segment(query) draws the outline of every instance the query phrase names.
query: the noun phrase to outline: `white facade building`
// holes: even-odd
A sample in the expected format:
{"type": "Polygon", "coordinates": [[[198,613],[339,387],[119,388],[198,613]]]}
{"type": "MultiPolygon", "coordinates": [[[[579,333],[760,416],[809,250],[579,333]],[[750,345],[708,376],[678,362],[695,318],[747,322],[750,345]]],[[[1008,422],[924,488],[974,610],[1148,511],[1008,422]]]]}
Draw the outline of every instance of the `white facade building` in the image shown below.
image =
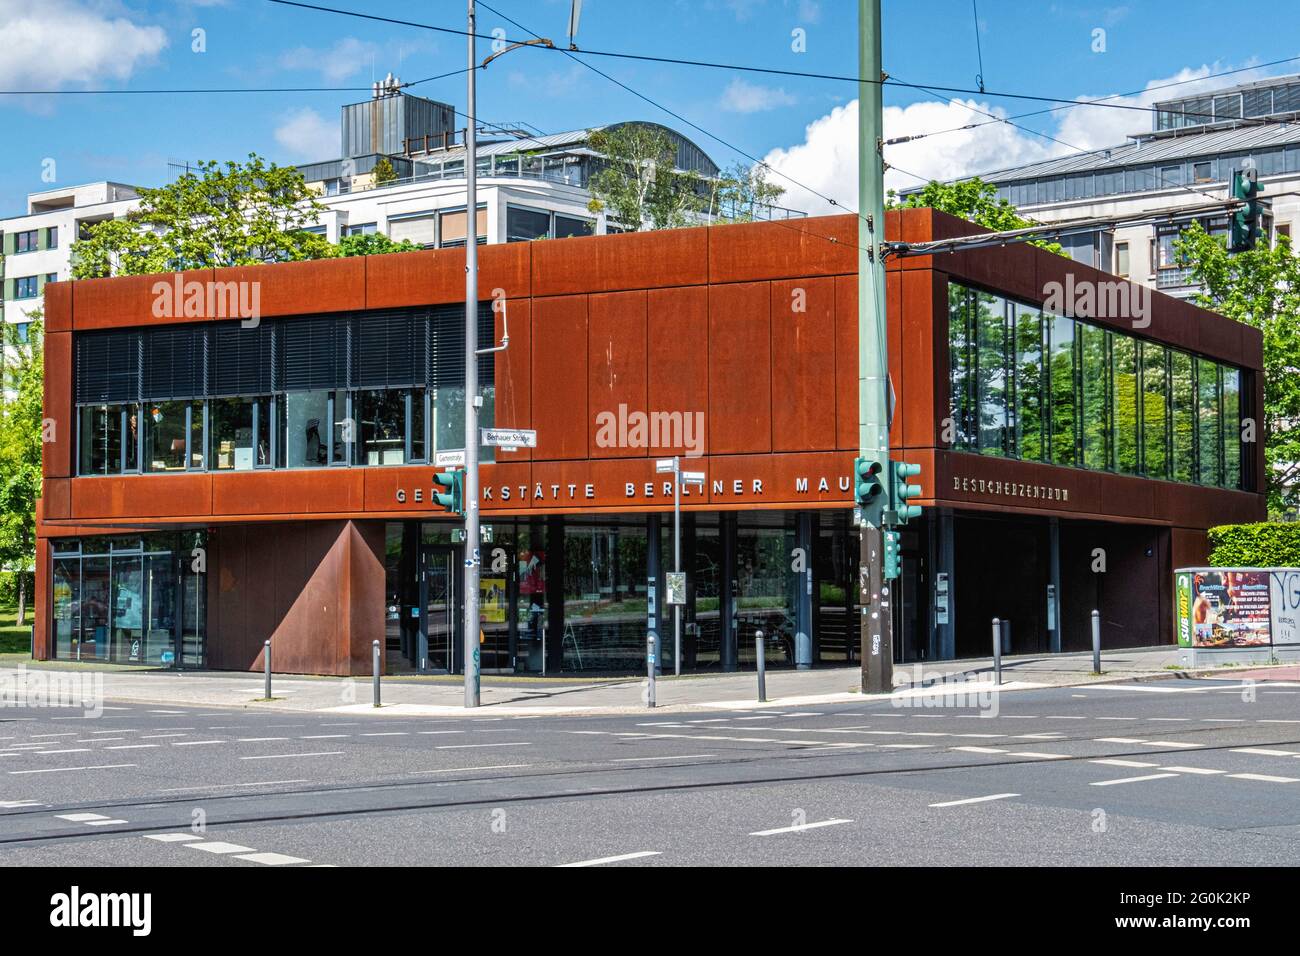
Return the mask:
{"type": "Polygon", "coordinates": [[[47,282],[67,280],[71,273],[70,247],[87,224],[124,216],[139,204],[134,186],[105,181],[29,194],[26,214],[0,219],[0,248],[3,252],[0,268],[3,285],[0,310],[6,323],[23,327],[31,321],[31,315],[43,306],[43,288],[47,282]]]}
{"type": "Polygon", "coordinates": [[[1077,260],[1151,286],[1174,296],[1187,297],[1198,291],[1175,259],[1173,241],[1193,218],[1201,218],[1209,231],[1227,233],[1227,215],[1178,215],[1180,210],[1228,199],[1233,170],[1254,164],[1267,213],[1261,229],[1271,242],[1278,234],[1292,235],[1300,216],[1300,111],[1300,76],[1288,76],[1157,103],[1153,131],[1133,135],[1126,144],[979,175],[997,187],[997,197],[1009,200],[1023,216],[1048,225],[1078,219],[1173,213],[1168,223],[1116,227],[1113,231],[1061,238],[1060,243],[1077,260]]]}

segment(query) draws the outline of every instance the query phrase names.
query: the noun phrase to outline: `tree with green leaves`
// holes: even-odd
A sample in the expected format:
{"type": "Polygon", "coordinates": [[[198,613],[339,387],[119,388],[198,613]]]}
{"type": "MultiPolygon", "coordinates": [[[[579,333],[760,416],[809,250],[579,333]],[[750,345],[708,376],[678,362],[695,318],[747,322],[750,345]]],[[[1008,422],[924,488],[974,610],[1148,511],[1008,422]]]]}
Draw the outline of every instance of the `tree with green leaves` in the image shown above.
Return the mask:
{"type": "Polygon", "coordinates": [[[341,257],[367,256],[420,250],[422,247],[408,240],[394,241],[384,234],[377,233],[346,235],[341,239],[336,248],[336,256],[341,257]]]}
{"type": "Polygon", "coordinates": [[[382,157],[376,163],[372,170],[373,181],[376,186],[380,186],[395,181],[399,178],[391,162],[388,157],[382,157]]]}
{"type": "MultiPolygon", "coordinates": [[[[1038,225],[1034,221],[1020,216],[1015,206],[1005,199],[996,198],[996,185],[984,181],[977,176],[954,183],[943,183],[932,180],[918,192],[910,194],[899,201],[895,190],[887,191],[886,209],[932,208],[966,220],[994,231],[1007,231],[1038,225]]],[[[1057,242],[1034,240],[1031,244],[1062,255],[1062,247],[1057,242]]]]}
{"type": "Polygon", "coordinates": [[[139,189],[140,205],[128,215],[91,225],[88,237],[74,242],[72,247],[73,279],[121,275],[133,275],[322,258],[336,253],[325,237],[307,231],[325,210],[297,168],[271,165],[252,153],[246,163],[205,161],[164,187],[139,189]]]}
{"type": "Polygon", "coordinates": [[[626,231],[678,228],[693,224],[704,209],[701,176],[693,171],[683,172],[676,168],[677,149],[668,133],[660,128],[642,123],[627,123],[619,126],[590,132],[589,146],[604,157],[604,166],[590,177],[589,188],[592,194],[588,209],[594,213],[604,211],[626,231]]]}
{"type": "Polygon", "coordinates": [[[17,579],[17,624],[24,625],[35,562],[35,506],[41,492],[41,457],[43,430],[43,372],[42,317],[39,311],[31,313],[25,342],[20,336],[17,325],[4,324],[3,345],[6,359],[3,364],[3,387],[8,397],[0,406],[0,568],[15,574],[17,579]]]}
{"type": "Polygon", "coordinates": [[[1264,441],[1269,512],[1278,516],[1300,505],[1300,360],[1300,259],[1293,253],[1289,237],[1279,236],[1275,246],[1262,241],[1251,250],[1230,255],[1223,237],[1210,234],[1196,222],[1175,241],[1175,252],[1180,263],[1190,268],[1192,281],[1203,288],[1194,301],[1199,305],[1260,330],[1263,337],[1264,393],[1263,422],[1254,422],[1254,441],[1264,441]]]}
{"type": "Polygon", "coordinates": [[[768,168],[763,164],[751,166],[738,162],[708,181],[709,195],[707,211],[713,221],[728,223],[753,222],[758,216],[758,209],[775,203],[785,192],[785,188],[769,181],[767,177],[768,168]]]}

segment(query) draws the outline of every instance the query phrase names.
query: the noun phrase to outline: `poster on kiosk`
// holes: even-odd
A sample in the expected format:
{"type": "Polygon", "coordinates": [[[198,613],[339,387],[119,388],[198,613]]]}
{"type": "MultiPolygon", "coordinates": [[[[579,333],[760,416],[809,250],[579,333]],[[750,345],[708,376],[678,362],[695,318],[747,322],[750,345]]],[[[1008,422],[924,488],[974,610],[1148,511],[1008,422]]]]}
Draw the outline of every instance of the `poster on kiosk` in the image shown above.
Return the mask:
{"type": "Polygon", "coordinates": [[[1175,577],[1176,621],[1177,638],[1180,646],[1199,649],[1245,649],[1300,646],[1300,568],[1189,568],[1177,570],[1175,577]]]}

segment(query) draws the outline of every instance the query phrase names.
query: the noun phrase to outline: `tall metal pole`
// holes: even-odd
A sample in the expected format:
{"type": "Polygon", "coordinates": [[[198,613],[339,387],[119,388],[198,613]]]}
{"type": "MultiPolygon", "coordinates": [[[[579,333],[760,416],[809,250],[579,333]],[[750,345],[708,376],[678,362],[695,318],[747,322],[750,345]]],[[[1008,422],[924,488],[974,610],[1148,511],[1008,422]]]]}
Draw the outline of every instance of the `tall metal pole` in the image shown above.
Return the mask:
{"type": "MultiPolygon", "coordinates": [[[[681,570],[681,477],[680,456],[674,456],[674,572],[679,574],[681,570]]],[[[680,604],[674,604],[674,632],[675,638],[674,661],[674,674],[680,676],[681,671],[681,614],[682,608],[680,604]]]]}
{"type": "Polygon", "coordinates": [[[476,173],[476,27],[475,0],[468,0],[468,24],[467,123],[465,141],[465,164],[467,184],[465,342],[465,474],[464,478],[465,544],[463,603],[464,704],[467,709],[480,705],[479,609],[480,536],[479,525],[479,445],[478,416],[479,406],[477,364],[478,334],[477,218],[476,173]]]}
{"type": "MultiPolygon", "coordinates": [[[[880,150],[883,137],[882,110],[881,0],[859,0],[860,33],[859,148],[859,311],[858,334],[859,384],[859,456],[886,464],[888,460],[888,403],[887,320],[885,303],[883,162],[880,150]]],[[[892,691],[892,611],[889,582],[883,577],[883,527],[861,526],[860,576],[862,663],[862,688],[864,693],[888,693],[892,691]]]]}

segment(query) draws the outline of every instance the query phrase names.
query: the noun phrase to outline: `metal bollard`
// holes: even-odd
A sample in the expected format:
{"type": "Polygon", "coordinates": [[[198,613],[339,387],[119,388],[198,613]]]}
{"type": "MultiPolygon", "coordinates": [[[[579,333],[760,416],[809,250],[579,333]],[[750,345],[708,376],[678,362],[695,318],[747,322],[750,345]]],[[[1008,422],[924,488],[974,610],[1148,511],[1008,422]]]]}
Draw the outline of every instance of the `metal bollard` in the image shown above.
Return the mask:
{"type": "Polygon", "coordinates": [[[762,703],[766,702],[765,673],[765,652],[764,639],[762,630],[757,630],[755,636],[758,689],[758,701],[762,703]]]}
{"type": "Polygon", "coordinates": [[[272,699],[272,674],[271,651],[271,643],[269,639],[264,642],[264,698],[268,700],[272,699]]]}
{"type": "Polygon", "coordinates": [[[1101,673],[1101,646],[1100,623],[1100,611],[1095,609],[1091,612],[1092,632],[1093,666],[1093,671],[1096,675],[1101,673]]]}
{"type": "Polygon", "coordinates": [[[651,631],[647,637],[647,706],[653,709],[656,705],[656,635],[651,631]]]}
{"type": "Polygon", "coordinates": [[[373,695],[373,706],[377,708],[381,706],[381,685],[380,642],[375,639],[372,644],[372,667],[373,675],[372,679],[373,695]]]}
{"type": "Polygon", "coordinates": [[[995,684],[1000,686],[1002,680],[1001,675],[1002,642],[1001,633],[1001,624],[1000,619],[995,617],[992,621],[993,658],[994,666],[995,684]]]}

